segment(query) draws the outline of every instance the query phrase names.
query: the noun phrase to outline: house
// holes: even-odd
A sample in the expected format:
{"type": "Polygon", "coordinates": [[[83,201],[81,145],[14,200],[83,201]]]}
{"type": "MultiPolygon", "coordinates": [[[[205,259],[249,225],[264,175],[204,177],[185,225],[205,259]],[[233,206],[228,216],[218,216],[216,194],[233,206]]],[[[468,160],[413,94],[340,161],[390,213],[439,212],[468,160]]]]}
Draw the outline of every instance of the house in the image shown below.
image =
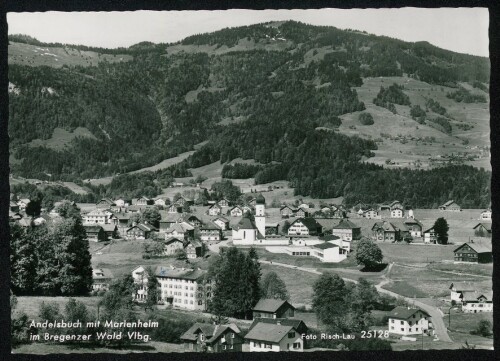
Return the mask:
{"type": "Polygon", "coordinates": [[[462,306],[462,311],[468,313],[493,312],[493,302],[492,298],[493,296],[491,292],[485,293],[481,293],[474,291],[464,291],[461,296],[462,306]]]}
{"type": "Polygon", "coordinates": [[[165,235],[166,239],[171,238],[177,238],[181,240],[185,240],[194,238],[194,227],[189,224],[190,223],[184,222],[180,222],[182,223],[178,223],[172,224],[170,228],[166,230],[165,235]]]}
{"type": "Polygon", "coordinates": [[[481,263],[490,263],[493,261],[492,256],[492,251],[491,244],[482,244],[470,242],[463,244],[454,250],[454,258],[455,262],[481,263]]]}
{"type": "Polygon", "coordinates": [[[401,306],[398,306],[391,311],[388,315],[388,325],[389,333],[405,336],[412,335],[417,335],[428,334],[432,327],[429,314],[417,308],[413,308],[401,306]]]}
{"type": "Polygon", "coordinates": [[[479,220],[487,220],[491,221],[492,219],[492,211],[490,210],[484,210],[480,215],[479,220]]]}
{"type": "Polygon", "coordinates": [[[428,229],[423,232],[424,238],[424,243],[430,244],[436,244],[437,242],[437,234],[434,229],[433,227],[428,229]]]}
{"type": "Polygon", "coordinates": [[[266,221],[265,230],[265,234],[268,235],[278,235],[279,233],[279,223],[267,223],[266,221]]]}
{"type": "Polygon", "coordinates": [[[184,219],[183,215],[179,213],[168,213],[168,212],[165,214],[161,214],[161,219],[159,223],[159,231],[160,233],[164,233],[174,224],[178,223],[182,223],[184,219]]]}
{"type": "Polygon", "coordinates": [[[197,216],[191,214],[187,214],[182,216],[182,220],[190,224],[194,227],[200,227],[204,224],[203,223],[197,216]]]}
{"type": "Polygon", "coordinates": [[[134,301],[141,302],[145,302],[147,295],[148,272],[146,270],[144,266],[139,266],[132,271],[132,276],[134,280],[135,287],[135,291],[132,296],[134,301]]]}
{"type": "Polygon", "coordinates": [[[141,206],[152,205],[154,204],[154,200],[143,196],[143,197],[138,198],[133,200],[133,205],[141,206]]]}
{"type": "Polygon", "coordinates": [[[248,206],[253,207],[255,207],[256,203],[256,199],[257,198],[253,197],[247,201],[248,206]]]}
{"type": "Polygon", "coordinates": [[[479,237],[486,237],[491,236],[492,232],[492,223],[486,222],[482,222],[473,227],[474,231],[474,234],[479,237]]]}
{"type": "Polygon", "coordinates": [[[461,303],[462,301],[462,296],[464,292],[474,292],[476,291],[474,285],[473,287],[470,283],[462,282],[459,282],[455,283],[451,283],[450,288],[449,286],[450,292],[450,302],[461,303]]]}
{"type": "Polygon", "coordinates": [[[180,205],[178,206],[183,206],[187,205],[189,206],[194,204],[194,201],[191,199],[185,196],[182,196],[178,198],[174,203],[180,205]]]}
{"type": "Polygon", "coordinates": [[[353,213],[357,213],[360,210],[364,211],[365,210],[369,208],[367,205],[361,202],[357,202],[351,209],[352,214],[353,213]]]}
{"type": "Polygon", "coordinates": [[[219,229],[219,226],[215,224],[208,224],[208,225],[201,227],[200,228],[200,239],[205,242],[218,241],[222,240],[222,231],[220,227],[219,229]]]}
{"type": "Polygon", "coordinates": [[[184,249],[185,249],[186,255],[188,259],[193,259],[204,256],[203,247],[202,243],[196,240],[189,240],[187,244],[184,249]]]}
{"type": "Polygon", "coordinates": [[[106,239],[106,235],[101,225],[95,224],[84,224],[84,227],[88,240],[94,242],[98,242],[105,241],[106,239]]]}
{"type": "Polygon", "coordinates": [[[243,214],[243,210],[240,206],[236,205],[229,210],[228,215],[230,215],[232,217],[241,217],[243,214]]]}
{"type": "Polygon", "coordinates": [[[379,213],[378,211],[373,209],[374,208],[371,208],[364,211],[363,211],[362,215],[364,218],[371,219],[376,219],[380,218],[379,213]]]}
{"type": "Polygon", "coordinates": [[[296,210],[291,207],[287,205],[283,205],[280,209],[280,213],[282,218],[287,218],[291,217],[295,214],[296,210]]]}
{"type": "Polygon", "coordinates": [[[205,323],[195,323],[190,329],[180,336],[180,338],[183,342],[184,350],[187,352],[241,352],[244,339],[239,329],[235,324],[221,325],[216,325],[205,323]]]}
{"type": "Polygon", "coordinates": [[[169,214],[170,213],[182,213],[182,206],[181,206],[177,204],[173,204],[169,206],[167,210],[169,214]]]}
{"type": "Polygon", "coordinates": [[[308,235],[313,236],[321,234],[322,230],[322,226],[313,218],[298,218],[290,224],[288,231],[288,235],[308,235]]]}
{"type": "Polygon", "coordinates": [[[359,240],[361,237],[361,228],[352,222],[347,219],[342,219],[337,225],[332,227],[332,235],[336,236],[345,241],[359,240]]]}
{"type": "Polygon", "coordinates": [[[272,299],[262,298],[257,303],[252,310],[253,314],[253,318],[290,318],[294,317],[295,307],[285,300],[276,299],[272,299]]]}
{"type": "Polygon", "coordinates": [[[172,266],[168,267],[160,266],[156,268],[155,273],[159,283],[160,299],[168,306],[181,309],[205,311],[207,306],[207,302],[212,298],[212,282],[206,278],[207,271],[196,269],[176,268],[172,266]]]}
{"type": "Polygon", "coordinates": [[[389,204],[390,210],[397,209],[404,209],[403,204],[400,202],[396,200],[397,201],[394,201],[389,204]]]}
{"type": "Polygon", "coordinates": [[[124,231],[129,228],[129,221],[133,213],[124,213],[118,212],[113,214],[114,216],[117,220],[117,225],[120,231],[124,231]]]}
{"type": "Polygon", "coordinates": [[[386,241],[395,242],[401,240],[401,235],[400,230],[396,226],[389,222],[384,221],[382,222],[377,222],[373,225],[372,230],[372,238],[378,241],[386,241]]]}
{"type": "Polygon", "coordinates": [[[250,326],[248,331],[251,331],[258,323],[263,323],[286,326],[292,326],[300,335],[304,334],[308,334],[309,329],[303,320],[292,318],[255,318],[250,326]]]}
{"type": "Polygon", "coordinates": [[[48,221],[42,216],[38,217],[37,217],[33,219],[33,225],[35,226],[39,226],[44,224],[48,221]]]}
{"type": "Polygon", "coordinates": [[[157,206],[165,207],[167,204],[166,199],[164,198],[158,198],[154,199],[154,205],[157,206]]]}
{"type": "Polygon", "coordinates": [[[12,212],[18,212],[20,211],[20,207],[16,202],[10,201],[9,204],[9,210],[12,212]]]}
{"type": "Polygon", "coordinates": [[[113,239],[118,237],[118,228],[116,224],[101,224],[103,225],[99,225],[103,228],[107,240],[113,239]]]}
{"type": "Polygon", "coordinates": [[[230,201],[226,198],[224,198],[220,200],[216,203],[221,207],[229,207],[230,205],[230,201]]]}
{"type": "Polygon", "coordinates": [[[101,268],[99,269],[93,269],[93,274],[92,278],[93,278],[92,290],[95,291],[103,291],[108,290],[111,282],[113,278],[113,276],[110,270],[101,268]]]}
{"type": "Polygon", "coordinates": [[[461,211],[461,207],[455,202],[452,200],[451,200],[447,202],[440,206],[439,205],[439,210],[448,211],[461,211]]]}
{"type": "Polygon", "coordinates": [[[222,207],[217,204],[212,204],[208,209],[206,213],[211,216],[217,216],[221,214],[222,208],[222,207]]]}
{"type": "Polygon", "coordinates": [[[96,209],[84,215],[82,218],[84,224],[105,224],[109,223],[110,212],[105,212],[105,211],[101,209],[96,209]]]}
{"type": "Polygon", "coordinates": [[[311,252],[311,256],[318,258],[322,262],[338,263],[347,258],[347,256],[349,249],[343,248],[336,244],[332,242],[325,242],[323,243],[315,244],[311,246],[312,251],[311,252]]]}
{"type": "Polygon", "coordinates": [[[422,225],[418,220],[411,218],[405,220],[404,223],[412,237],[422,237],[422,225]]]}
{"type": "Polygon", "coordinates": [[[394,206],[396,207],[392,207],[390,211],[390,217],[393,218],[403,218],[404,214],[404,211],[402,207],[394,206]]]}
{"type": "Polygon", "coordinates": [[[164,254],[168,256],[175,255],[178,250],[183,250],[184,246],[183,241],[177,238],[172,237],[167,239],[164,242],[164,254]]]}
{"type": "Polygon", "coordinates": [[[23,198],[18,200],[17,204],[19,208],[19,211],[25,211],[27,206],[30,202],[30,200],[26,198],[23,198]]]}
{"type": "Polygon", "coordinates": [[[131,202],[130,200],[126,200],[121,198],[116,200],[115,199],[114,203],[117,207],[124,208],[130,206],[131,202]]]}
{"type": "Polygon", "coordinates": [[[294,216],[302,218],[309,217],[312,215],[312,211],[308,208],[302,207],[303,208],[298,208],[295,212],[294,216]]]}
{"type": "Polygon", "coordinates": [[[304,342],[300,333],[291,325],[273,324],[262,322],[257,322],[244,338],[249,342],[249,352],[274,352],[291,351],[302,352],[304,348],[304,342]]]}
{"type": "Polygon", "coordinates": [[[223,217],[217,217],[217,218],[213,220],[213,223],[219,227],[220,229],[224,231],[229,229],[229,227],[230,221],[227,219],[223,217]]]}
{"type": "Polygon", "coordinates": [[[232,230],[232,237],[234,245],[251,245],[256,244],[257,240],[261,240],[265,238],[265,235],[263,235],[258,231],[257,227],[253,221],[248,218],[243,217],[240,221],[232,230]]]}
{"type": "Polygon", "coordinates": [[[115,202],[112,200],[108,198],[102,198],[104,199],[100,199],[96,204],[96,207],[102,209],[107,209],[113,206],[116,206],[115,202]]]}
{"type": "Polygon", "coordinates": [[[157,228],[150,224],[142,223],[138,223],[127,229],[125,233],[127,238],[132,239],[147,239],[151,238],[152,232],[157,232],[158,230],[157,228]]]}

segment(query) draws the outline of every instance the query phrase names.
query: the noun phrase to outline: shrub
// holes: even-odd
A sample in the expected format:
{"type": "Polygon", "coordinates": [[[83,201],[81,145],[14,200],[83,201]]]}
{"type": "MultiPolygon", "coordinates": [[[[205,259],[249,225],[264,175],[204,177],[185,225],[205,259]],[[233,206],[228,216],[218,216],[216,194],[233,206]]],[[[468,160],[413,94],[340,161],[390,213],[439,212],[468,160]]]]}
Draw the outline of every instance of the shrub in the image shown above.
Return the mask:
{"type": "Polygon", "coordinates": [[[359,122],[363,125],[373,125],[374,123],[374,121],[372,115],[369,113],[361,113],[358,118],[359,122]]]}
{"type": "Polygon", "coordinates": [[[492,333],[492,325],[490,321],[486,320],[482,319],[484,320],[480,320],[475,330],[471,331],[471,334],[487,337],[491,335],[492,333]]]}

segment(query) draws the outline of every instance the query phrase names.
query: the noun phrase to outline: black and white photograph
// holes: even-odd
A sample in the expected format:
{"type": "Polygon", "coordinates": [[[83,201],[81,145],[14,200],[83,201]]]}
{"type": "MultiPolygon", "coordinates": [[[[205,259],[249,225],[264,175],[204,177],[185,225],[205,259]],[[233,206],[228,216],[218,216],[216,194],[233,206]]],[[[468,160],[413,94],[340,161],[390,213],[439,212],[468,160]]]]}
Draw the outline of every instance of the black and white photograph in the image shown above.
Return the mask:
{"type": "Polygon", "coordinates": [[[8,94],[11,353],[35,355],[66,354],[318,352],[452,350],[493,350],[492,223],[491,183],[489,10],[485,8],[403,8],[371,9],[253,9],[80,12],[8,12],[8,94]]]}

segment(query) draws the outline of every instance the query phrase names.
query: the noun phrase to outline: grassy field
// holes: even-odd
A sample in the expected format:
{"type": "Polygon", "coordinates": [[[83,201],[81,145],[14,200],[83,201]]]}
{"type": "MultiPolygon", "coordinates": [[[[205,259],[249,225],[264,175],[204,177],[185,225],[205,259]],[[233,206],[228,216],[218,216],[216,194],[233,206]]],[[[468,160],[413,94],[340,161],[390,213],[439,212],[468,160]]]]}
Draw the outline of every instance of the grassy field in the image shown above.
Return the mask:
{"type": "Polygon", "coordinates": [[[110,63],[126,61],[132,60],[132,56],[123,54],[117,55],[101,54],[91,51],[82,51],[75,49],[64,47],[43,47],[21,43],[11,42],[8,49],[8,60],[9,64],[16,64],[32,66],[49,66],[59,68],[64,65],[75,66],[96,66],[99,62],[106,61],[110,63]]]}
{"type": "Polygon", "coordinates": [[[71,132],[61,128],[56,127],[53,132],[51,138],[44,140],[36,139],[27,144],[34,147],[43,146],[55,150],[60,151],[64,149],[72,140],[78,137],[85,137],[95,139],[97,139],[87,128],[81,127],[76,128],[75,130],[71,132]]]}
{"type": "Polygon", "coordinates": [[[450,272],[468,274],[473,274],[480,275],[491,278],[493,273],[493,263],[487,264],[465,264],[443,263],[433,263],[428,266],[429,269],[450,272]]]}
{"type": "Polygon", "coordinates": [[[119,348],[114,348],[96,347],[72,345],[39,343],[34,343],[20,346],[12,351],[13,353],[20,354],[36,354],[40,355],[55,354],[59,353],[63,354],[74,353],[105,353],[120,354],[137,353],[152,352],[171,353],[178,352],[176,353],[184,352],[183,346],[179,344],[152,341],[142,344],[135,344],[127,348],[117,349],[119,348]]]}
{"type": "MultiPolygon", "coordinates": [[[[59,307],[59,312],[64,312],[64,308],[66,304],[71,297],[55,297],[33,296],[18,296],[17,299],[18,302],[15,311],[19,313],[23,312],[27,314],[31,318],[37,318],[38,316],[40,306],[43,302],[48,303],[56,303],[59,307]]],[[[100,297],[72,297],[74,298],[83,303],[84,303],[87,308],[95,313],[97,312],[97,305],[99,301],[100,297]]]]}
{"type": "Polygon", "coordinates": [[[384,258],[384,262],[394,262],[408,264],[421,264],[436,261],[434,262],[439,262],[443,260],[453,260],[454,255],[453,250],[457,246],[451,245],[419,245],[397,244],[385,242],[376,243],[382,251],[384,258]]]}
{"type": "MultiPolygon", "coordinates": [[[[368,159],[369,162],[386,166],[384,161],[389,158],[397,164],[386,167],[408,167],[415,168],[415,161],[420,160],[422,168],[429,168],[429,157],[460,152],[477,156],[481,158],[467,163],[476,166],[491,169],[489,162],[489,154],[475,147],[489,146],[489,104],[463,104],[447,98],[446,94],[454,89],[433,85],[406,77],[377,77],[375,78],[363,78],[363,86],[355,88],[358,94],[359,99],[364,102],[366,109],[374,118],[374,126],[362,126],[358,121],[359,112],[350,113],[342,116],[342,124],[339,128],[339,132],[349,135],[356,135],[373,140],[380,139],[379,148],[375,153],[375,157],[368,159]],[[405,86],[404,92],[409,96],[412,105],[419,105],[425,109],[426,98],[431,98],[439,102],[455,120],[452,124],[453,130],[451,135],[440,132],[429,126],[420,124],[410,118],[410,107],[396,105],[397,114],[393,114],[386,109],[374,105],[373,101],[382,86],[387,87],[394,83],[405,86]],[[409,140],[402,142],[398,139],[381,138],[381,133],[417,138],[434,137],[435,141],[409,140]],[[465,131],[460,129],[455,125],[462,122],[473,125],[472,129],[465,131]],[[463,139],[470,141],[468,145],[462,143],[463,139]]],[[[438,117],[430,111],[429,118],[438,117]]]]}

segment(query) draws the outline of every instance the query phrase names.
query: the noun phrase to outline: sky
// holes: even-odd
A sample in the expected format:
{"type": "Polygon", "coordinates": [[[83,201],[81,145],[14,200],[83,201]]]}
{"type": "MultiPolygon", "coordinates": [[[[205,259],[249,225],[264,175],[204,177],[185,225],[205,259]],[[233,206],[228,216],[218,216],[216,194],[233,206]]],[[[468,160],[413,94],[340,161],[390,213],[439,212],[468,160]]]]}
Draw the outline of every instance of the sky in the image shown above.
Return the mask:
{"type": "Polygon", "coordinates": [[[276,20],[295,20],[314,25],[334,26],[341,29],[353,29],[365,31],[372,34],[388,36],[411,42],[425,41],[442,48],[462,53],[489,57],[489,42],[488,37],[489,15],[487,8],[440,8],[434,9],[412,8],[400,9],[335,9],[285,10],[250,10],[236,9],[216,11],[151,11],[119,12],[82,12],[8,13],[9,34],[24,34],[32,36],[43,42],[54,42],[111,48],[126,47],[144,41],[159,43],[175,42],[191,35],[219,30],[224,28],[248,25],[276,20]]]}

